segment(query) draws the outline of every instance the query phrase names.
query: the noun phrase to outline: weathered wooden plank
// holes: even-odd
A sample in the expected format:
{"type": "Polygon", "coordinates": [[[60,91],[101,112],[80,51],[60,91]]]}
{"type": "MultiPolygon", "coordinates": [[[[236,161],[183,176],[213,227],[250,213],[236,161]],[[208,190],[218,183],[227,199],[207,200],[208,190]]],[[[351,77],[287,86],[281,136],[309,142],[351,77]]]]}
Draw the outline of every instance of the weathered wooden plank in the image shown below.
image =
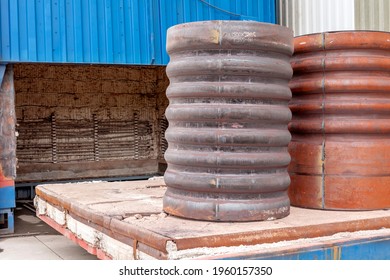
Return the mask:
{"type": "Polygon", "coordinates": [[[153,175],[158,173],[158,164],[157,160],[113,160],[111,161],[85,161],[81,163],[74,162],[70,163],[60,163],[56,164],[50,163],[37,163],[19,164],[17,171],[18,173],[17,182],[40,182],[54,180],[73,180],[91,178],[123,177],[142,175],[153,175]]]}

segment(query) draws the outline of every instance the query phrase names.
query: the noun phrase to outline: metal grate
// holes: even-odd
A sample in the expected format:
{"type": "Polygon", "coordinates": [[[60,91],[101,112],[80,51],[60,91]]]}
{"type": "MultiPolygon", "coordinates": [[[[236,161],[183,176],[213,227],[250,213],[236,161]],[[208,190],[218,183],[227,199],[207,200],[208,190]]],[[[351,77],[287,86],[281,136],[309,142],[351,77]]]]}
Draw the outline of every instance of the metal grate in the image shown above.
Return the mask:
{"type": "Polygon", "coordinates": [[[19,163],[48,163],[53,162],[52,127],[52,121],[49,119],[41,119],[39,120],[29,120],[19,121],[17,129],[18,133],[17,142],[17,157],[19,163]]]}

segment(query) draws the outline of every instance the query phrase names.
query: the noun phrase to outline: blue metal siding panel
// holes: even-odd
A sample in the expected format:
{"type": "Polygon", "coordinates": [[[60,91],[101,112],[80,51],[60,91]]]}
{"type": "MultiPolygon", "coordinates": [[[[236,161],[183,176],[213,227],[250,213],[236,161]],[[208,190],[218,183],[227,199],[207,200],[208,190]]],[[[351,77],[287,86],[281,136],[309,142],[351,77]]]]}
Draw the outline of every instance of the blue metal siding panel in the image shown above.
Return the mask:
{"type": "Polygon", "coordinates": [[[61,39],[60,16],[60,8],[59,1],[57,0],[53,0],[52,5],[52,24],[53,52],[53,61],[57,62],[62,60],[61,59],[61,53],[66,51],[61,49],[61,39]]]}
{"type": "Polygon", "coordinates": [[[79,62],[84,61],[91,61],[91,49],[90,32],[89,19],[90,15],[89,4],[89,0],[83,0],[85,1],[81,1],[81,26],[82,26],[80,34],[83,43],[82,46],[82,50],[83,56],[80,58],[83,59],[79,62]]]}
{"type": "Polygon", "coordinates": [[[0,187],[0,209],[9,208],[14,208],[15,206],[15,187],[13,186],[9,186],[5,187],[0,187]]]}
{"type": "Polygon", "coordinates": [[[27,60],[28,58],[28,37],[27,16],[27,7],[26,0],[21,0],[19,1],[18,12],[19,17],[18,20],[19,20],[18,25],[20,26],[19,30],[20,46],[19,56],[20,54],[20,60],[27,60]]]}
{"type": "Polygon", "coordinates": [[[28,55],[27,60],[36,61],[37,59],[37,47],[36,20],[35,13],[36,15],[36,6],[33,1],[27,1],[26,13],[27,15],[27,23],[28,49],[28,55]]]}
{"type": "Polygon", "coordinates": [[[140,51],[141,53],[141,61],[145,62],[145,64],[150,64],[151,60],[150,58],[151,48],[150,44],[151,26],[151,20],[150,11],[151,13],[150,6],[150,1],[152,0],[148,0],[148,5],[139,5],[139,11],[137,15],[137,16],[142,18],[145,20],[140,20],[141,25],[140,26],[140,34],[141,32],[140,41],[140,45],[137,45],[135,51],[140,51]]]}
{"type": "Polygon", "coordinates": [[[91,62],[95,63],[100,61],[99,60],[99,40],[98,25],[99,19],[97,15],[97,2],[95,1],[90,1],[89,4],[89,11],[90,11],[89,15],[89,19],[90,39],[90,44],[91,62]]]}
{"type": "Polygon", "coordinates": [[[137,61],[134,59],[134,55],[133,51],[134,47],[133,42],[134,42],[133,38],[133,34],[135,30],[134,24],[132,23],[131,18],[132,13],[133,9],[131,4],[128,0],[124,4],[124,31],[126,35],[125,38],[125,57],[126,61],[137,61]]]}
{"type": "Polygon", "coordinates": [[[43,12],[44,18],[44,27],[45,43],[45,47],[44,51],[43,48],[45,59],[48,61],[54,61],[53,58],[53,45],[52,40],[53,42],[52,33],[52,6],[51,8],[52,1],[50,0],[45,0],[44,3],[44,14],[43,12]]]}
{"type": "MultiPolygon", "coordinates": [[[[153,30],[151,36],[151,46],[152,48],[151,53],[152,55],[150,64],[154,64],[157,62],[156,61],[161,63],[163,54],[162,49],[160,46],[161,38],[162,34],[161,33],[161,22],[160,17],[156,17],[152,22],[153,26],[153,30]]],[[[152,9],[151,14],[155,15],[159,15],[160,7],[159,2],[157,1],[151,1],[151,7],[152,9]]],[[[164,53],[165,55],[165,50],[164,53]]]]}
{"type": "Polygon", "coordinates": [[[120,14],[119,1],[113,1],[111,6],[112,26],[112,35],[113,43],[112,41],[113,53],[113,62],[115,63],[120,61],[120,43],[121,45],[120,38],[120,34],[119,30],[120,28],[120,24],[119,20],[120,14]]]}
{"type": "Polygon", "coordinates": [[[379,260],[390,260],[390,238],[384,238],[386,239],[372,240],[368,241],[358,244],[351,244],[350,246],[346,246],[341,249],[340,259],[349,260],[358,260],[362,259],[379,260]]]}
{"type": "Polygon", "coordinates": [[[138,6],[138,1],[131,1],[131,8],[129,21],[131,22],[134,29],[130,31],[131,45],[132,46],[131,51],[133,56],[133,60],[131,61],[141,61],[141,51],[138,50],[138,42],[140,42],[141,29],[140,26],[140,21],[139,21],[135,19],[138,14],[139,7],[138,6]]]}
{"type": "Polygon", "coordinates": [[[84,45],[83,38],[83,25],[82,21],[83,17],[82,12],[82,6],[80,2],[81,1],[72,1],[74,2],[73,7],[73,16],[72,20],[74,21],[74,49],[75,61],[73,62],[83,62],[84,60],[83,45],[84,45]]]}
{"type": "Polygon", "coordinates": [[[66,50],[67,45],[66,40],[66,20],[65,13],[66,9],[65,0],[60,0],[58,4],[58,29],[59,39],[58,44],[59,44],[58,48],[60,51],[58,55],[59,62],[60,61],[66,61],[67,57],[66,55],[67,53],[67,48],[66,50]]]}
{"type": "Polygon", "coordinates": [[[105,15],[105,5],[104,0],[97,0],[97,18],[98,48],[98,61],[102,63],[106,63],[106,54],[107,50],[106,46],[105,25],[106,20],[105,15]]]}
{"type": "Polygon", "coordinates": [[[113,30],[112,23],[112,22],[111,1],[105,1],[104,10],[105,14],[104,19],[105,17],[105,28],[104,33],[106,37],[106,58],[102,61],[108,63],[113,61],[113,39],[112,28],[113,30]]]}
{"type": "Polygon", "coordinates": [[[145,0],[141,1],[137,0],[0,0],[0,61],[7,62],[46,62],[91,63],[142,64],[167,64],[168,58],[165,50],[167,29],[175,24],[203,20],[253,20],[271,22],[275,22],[275,0],[145,0]]]}
{"type": "Polygon", "coordinates": [[[8,1],[0,1],[0,52],[0,60],[8,60],[10,59],[9,50],[9,16],[8,9],[9,11],[8,5],[8,1]]]}
{"type": "Polygon", "coordinates": [[[288,251],[280,253],[268,253],[254,252],[252,255],[246,254],[242,256],[223,258],[225,257],[219,258],[226,260],[248,259],[257,260],[390,260],[390,236],[384,236],[382,237],[365,238],[363,239],[336,243],[331,245],[325,244],[322,246],[315,246],[307,248],[298,249],[294,249],[294,251],[288,251]]]}
{"type": "Polygon", "coordinates": [[[74,57],[75,50],[74,35],[74,31],[73,10],[73,6],[72,1],[66,1],[65,8],[65,32],[63,33],[66,38],[66,45],[63,47],[66,49],[65,60],[63,61],[75,61],[75,55],[74,57]]]}
{"type": "Polygon", "coordinates": [[[36,23],[37,29],[41,32],[36,32],[37,36],[37,54],[36,52],[37,57],[37,61],[44,61],[46,60],[45,51],[45,35],[43,32],[44,28],[44,5],[43,0],[37,0],[36,5],[36,19],[37,25],[36,23]]]}
{"type": "Polygon", "coordinates": [[[168,0],[157,0],[160,2],[161,38],[161,50],[163,51],[162,64],[167,64],[169,60],[165,50],[166,42],[166,32],[168,28],[176,24],[187,22],[206,20],[253,20],[272,23],[276,23],[276,9],[274,0],[258,0],[254,1],[250,0],[242,1],[228,0],[178,0],[174,1],[168,0]]]}
{"type": "Polygon", "coordinates": [[[18,10],[18,1],[10,1],[10,24],[11,30],[10,35],[11,53],[11,57],[14,57],[19,60],[20,59],[19,54],[19,48],[20,50],[19,41],[19,23],[18,19],[19,15],[18,10]]]}

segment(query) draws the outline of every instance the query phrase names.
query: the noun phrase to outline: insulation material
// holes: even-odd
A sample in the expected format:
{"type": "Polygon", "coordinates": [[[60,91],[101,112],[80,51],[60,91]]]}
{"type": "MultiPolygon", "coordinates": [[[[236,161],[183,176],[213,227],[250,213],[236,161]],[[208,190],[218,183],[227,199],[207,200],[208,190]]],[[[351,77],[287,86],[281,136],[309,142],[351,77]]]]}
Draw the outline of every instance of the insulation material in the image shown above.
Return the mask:
{"type": "MultiPolygon", "coordinates": [[[[165,67],[156,67],[81,65],[25,64],[15,64],[16,111],[18,124],[17,153],[19,168],[18,177],[26,181],[23,167],[39,164],[57,164],[59,169],[61,164],[68,163],[95,162],[112,162],[112,169],[118,168],[119,161],[154,160],[158,171],[157,160],[163,158],[165,138],[164,133],[167,125],[164,113],[168,103],[164,93],[168,82],[165,73],[165,67]]],[[[106,171],[107,177],[113,172],[106,171]]],[[[36,165],[35,171],[42,167],[36,165]]],[[[95,177],[103,177],[102,173],[95,177]]]]}

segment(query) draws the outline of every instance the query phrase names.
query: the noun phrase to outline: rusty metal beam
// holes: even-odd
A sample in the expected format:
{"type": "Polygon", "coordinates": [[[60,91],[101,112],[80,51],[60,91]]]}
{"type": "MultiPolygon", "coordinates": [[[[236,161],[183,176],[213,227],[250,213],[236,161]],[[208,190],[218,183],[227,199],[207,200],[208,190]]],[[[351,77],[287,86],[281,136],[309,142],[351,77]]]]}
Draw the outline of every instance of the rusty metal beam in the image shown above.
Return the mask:
{"type": "Polygon", "coordinates": [[[271,229],[249,232],[233,234],[223,234],[189,238],[179,238],[174,240],[178,250],[183,250],[195,248],[208,247],[238,246],[243,245],[253,245],[266,243],[270,243],[308,238],[314,238],[324,236],[329,236],[341,232],[352,232],[364,230],[377,230],[388,226],[390,222],[390,217],[382,217],[384,218],[366,219],[351,221],[328,223],[306,226],[298,226],[290,228],[286,227],[285,228],[271,229]]]}

